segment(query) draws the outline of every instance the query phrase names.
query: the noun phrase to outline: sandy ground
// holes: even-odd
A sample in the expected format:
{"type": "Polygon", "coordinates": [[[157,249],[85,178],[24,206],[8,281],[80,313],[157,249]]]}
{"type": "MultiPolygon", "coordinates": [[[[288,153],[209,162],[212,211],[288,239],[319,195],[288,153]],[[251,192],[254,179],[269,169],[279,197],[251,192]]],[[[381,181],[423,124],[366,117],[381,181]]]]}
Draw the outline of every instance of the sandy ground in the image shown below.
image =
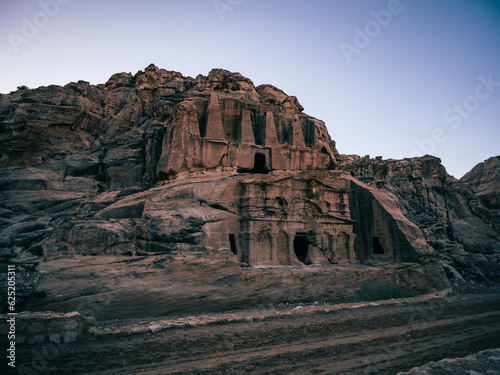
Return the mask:
{"type": "MultiPolygon", "coordinates": [[[[284,306],[273,309],[244,310],[179,318],[171,317],[155,318],[121,322],[111,321],[100,324],[93,338],[62,346],[52,356],[48,354],[36,373],[43,374],[393,374],[445,358],[462,357],[482,350],[500,347],[500,294],[487,294],[408,299],[397,301],[340,305],[284,306]]],[[[17,355],[25,363],[31,363],[35,347],[25,346],[17,355]]]]}

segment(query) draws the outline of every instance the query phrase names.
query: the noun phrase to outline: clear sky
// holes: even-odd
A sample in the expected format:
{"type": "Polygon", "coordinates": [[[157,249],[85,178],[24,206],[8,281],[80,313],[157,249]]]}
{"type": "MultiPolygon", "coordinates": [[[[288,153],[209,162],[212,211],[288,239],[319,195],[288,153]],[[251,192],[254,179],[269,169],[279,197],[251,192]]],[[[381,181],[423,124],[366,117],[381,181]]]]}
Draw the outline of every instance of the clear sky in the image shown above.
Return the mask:
{"type": "Polygon", "coordinates": [[[188,76],[205,75],[213,68],[224,68],[248,76],[256,85],[270,83],[297,97],[308,114],[324,120],[341,153],[401,158],[429,153],[441,157],[449,173],[459,178],[476,164],[500,153],[500,0],[186,0],[0,0],[0,93],[8,93],[21,84],[30,87],[84,80],[94,84],[104,83],[115,72],[138,72],[152,63],[164,69],[178,71],[188,76]]]}

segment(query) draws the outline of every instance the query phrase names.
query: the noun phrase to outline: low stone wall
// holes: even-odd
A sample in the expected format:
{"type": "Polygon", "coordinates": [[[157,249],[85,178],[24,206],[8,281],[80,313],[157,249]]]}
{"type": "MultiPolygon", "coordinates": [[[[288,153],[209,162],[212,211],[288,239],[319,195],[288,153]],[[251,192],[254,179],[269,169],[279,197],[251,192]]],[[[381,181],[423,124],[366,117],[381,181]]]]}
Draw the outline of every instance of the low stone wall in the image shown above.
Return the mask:
{"type": "MultiPolygon", "coordinates": [[[[20,312],[15,317],[16,344],[41,344],[50,342],[55,343],[68,343],[76,341],[80,337],[85,337],[89,335],[89,329],[95,326],[96,322],[95,318],[81,316],[78,312],[66,313],[42,312],[20,312]]],[[[0,327],[2,337],[6,335],[10,326],[9,324],[3,324],[13,317],[6,315],[0,315],[2,323],[0,327]]]]}
{"type": "MultiPolygon", "coordinates": [[[[40,272],[36,271],[36,265],[32,264],[26,265],[16,265],[16,282],[15,286],[16,292],[16,303],[18,306],[27,298],[35,293],[40,279],[42,275],[40,272]]],[[[8,293],[7,272],[7,264],[0,264],[0,313],[7,313],[7,308],[6,297],[8,293]]]]}

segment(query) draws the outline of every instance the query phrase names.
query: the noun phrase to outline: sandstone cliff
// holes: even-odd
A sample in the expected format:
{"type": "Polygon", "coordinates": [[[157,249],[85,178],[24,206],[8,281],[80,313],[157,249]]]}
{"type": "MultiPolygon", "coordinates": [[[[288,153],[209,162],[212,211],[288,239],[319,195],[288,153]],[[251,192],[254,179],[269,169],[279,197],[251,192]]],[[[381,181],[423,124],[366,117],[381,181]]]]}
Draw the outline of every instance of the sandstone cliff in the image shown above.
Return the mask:
{"type": "Polygon", "coordinates": [[[152,65],[134,76],[126,73],[114,74],[105,85],[93,86],[81,80],[63,87],[57,85],[0,96],[0,167],[44,165],[41,169],[51,169],[64,177],[70,175],[98,177],[107,189],[152,187],[158,180],[168,179],[180,172],[216,169],[249,168],[252,158],[251,146],[268,146],[260,149],[268,159],[271,159],[269,149],[279,146],[271,160],[266,160],[266,169],[333,169],[338,154],[322,122],[303,113],[303,108],[297,99],[270,85],[255,87],[251,81],[237,73],[214,68],[207,77],[200,75],[197,78],[183,77],[180,73],[167,71],[152,65]],[[315,148],[312,160],[299,151],[306,148],[315,148]],[[296,148],[295,154],[291,150],[281,150],[284,145],[296,148]]]}
{"type": "Polygon", "coordinates": [[[449,175],[438,158],[430,156],[400,160],[362,157],[355,155],[342,155],[342,169],[371,186],[391,194],[398,200],[398,204],[406,218],[417,225],[422,231],[426,240],[435,250],[444,265],[448,275],[452,279],[463,278],[486,282],[499,279],[500,273],[500,233],[495,225],[495,199],[498,195],[500,179],[498,172],[498,158],[489,159],[487,170],[491,172],[485,172],[484,164],[478,165],[460,181],[449,175]]]}
{"type": "Polygon", "coordinates": [[[496,231],[500,233],[500,156],[496,156],[476,165],[473,169],[462,177],[461,180],[463,182],[468,186],[472,193],[476,195],[483,204],[492,212],[493,216],[486,214],[483,215],[485,221],[494,225],[496,231]]]}
{"type": "Polygon", "coordinates": [[[76,310],[100,317],[124,317],[180,311],[220,308],[271,302],[351,299],[361,283],[376,277],[421,294],[448,287],[448,277],[486,279],[498,277],[498,234],[490,224],[495,215],[461,182],[449,177],[436,158],[389,161],[340,156],[323,122],[305,114],[297,99],[270,85],[255,86],[248,78],[218,68],[195,79],[151,66],[136,74],[122,73],[113,75],[105,84],[94,86],[82,81],[61,87],[52,86],[0,95],[0,262],[4,270],[7,264],[17,264],[23,309],[67,312],[76,310]]]}

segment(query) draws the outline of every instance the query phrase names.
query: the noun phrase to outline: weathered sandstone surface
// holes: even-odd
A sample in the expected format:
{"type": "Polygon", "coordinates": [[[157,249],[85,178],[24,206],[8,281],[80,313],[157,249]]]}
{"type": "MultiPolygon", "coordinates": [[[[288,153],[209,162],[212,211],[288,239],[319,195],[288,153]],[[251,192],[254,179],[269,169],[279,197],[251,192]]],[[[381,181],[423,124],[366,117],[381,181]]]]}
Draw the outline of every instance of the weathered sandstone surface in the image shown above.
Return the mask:
{"type": "Polygon", "coordinates": [[[486,221],[494,224],[496,230],[500,233],[500,156],[496,156],[476,165],[472,170],[461,178],[461,181],[465,183],[469,188],[489,210],[491,210],[493,217],[490,214],[485,216],[486,221]]]}
{"type": "Polygon", "coordinates": [[[383,160],[379,158],[360,157],[355,155],[342,155],[342,169],[369,185],[396,198],[404,216],[419,227],[428,243],[432,246],[445,269],[449,278],[453,280],[473,280],[483,282],[498,280],[500,273],[500,232],[495,224],[497,222],[495,206],[488,203],[497,192],[500,181],[498,170],[495,177],[494,158],[490,159],[491,171],[486,178],[482,173],[481,164],[475,168],[460,181],[449,175],[438,158],[430,156],[400,160],[383,160]],[[474,189],[485,192],[484,197],[475,193],[474,189]]]}
{"type": "Polygon", "coordinates": [[[351,299],[361,283],[375,278],[422,293],[448,288],[448,277],[488,280],[498,277],[499,234],[495,229],[495,213],[464,184],[447,175],[439,160],[431,157],[400,161],[386,161],[340,156],[323,122],[305,114],[297,99],[270,85],[255,86],[248,78],[218,68],[195,79],[151,66],[136,74],[116,73],[103,85],[93,86],[83,81],[0,95],[0,259],[3,273],[7,264],[16,264],[24,309],[38,311],[78,312],[99,317],[126,317],[277,302],[351,299]]]}

